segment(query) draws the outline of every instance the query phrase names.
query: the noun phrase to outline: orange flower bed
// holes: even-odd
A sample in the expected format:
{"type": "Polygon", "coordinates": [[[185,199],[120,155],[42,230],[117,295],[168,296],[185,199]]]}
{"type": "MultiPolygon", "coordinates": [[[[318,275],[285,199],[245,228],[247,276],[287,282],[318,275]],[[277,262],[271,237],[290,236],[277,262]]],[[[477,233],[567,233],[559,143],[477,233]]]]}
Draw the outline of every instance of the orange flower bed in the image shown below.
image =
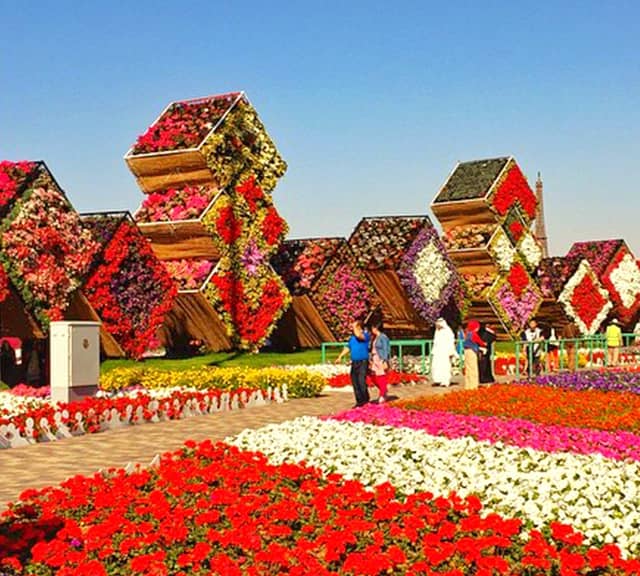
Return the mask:
{"type": "Polygon", "coordinates": [[[518,418],[540,423],[583,428],[591,428],[611,431],[615,430],[640,431],[640,395],[626,392],[606,392],[595,390],[578,391],[558,389],[542,386],[506,384],[436,396],[414,398],[409,400],[394,402],[394,406],[406,409],[442,411],[471,415],[494,416],[509,418],[518,418]]]}

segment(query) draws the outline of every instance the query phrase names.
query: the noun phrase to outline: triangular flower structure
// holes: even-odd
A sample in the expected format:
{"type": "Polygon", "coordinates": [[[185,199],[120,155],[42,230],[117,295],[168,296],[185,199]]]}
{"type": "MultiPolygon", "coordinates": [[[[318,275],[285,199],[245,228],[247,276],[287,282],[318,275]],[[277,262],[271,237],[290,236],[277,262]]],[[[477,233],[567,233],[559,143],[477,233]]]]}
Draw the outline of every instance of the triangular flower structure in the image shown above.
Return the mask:
{"type": "Polygon", "coordinates": [[[45,333],[51,321],[62,320],[74,294],[80,286],[98,248],[89,231],[84,228],[78,215],[43,162],[2,162],[0,166],[0,208],[3,218],[0,227],[0,263],[27,308],[35,316],[45,333]]]}
{"type": "Polygon", "coordinates": [[[640,309],[640,266],[626,245],[620,249],[603,274],[603,285],[608,290],[614,305],[614,311],[623,323],[628,323],[634,320],[640,309]]]}
{"type": "Polygon", "coordinates": [[[640,309],[640,270],[634,257],[623,239],[613,239],[611,240],[601,240],[577,242],[573,244],[567,255],[568,260],[574,263],[586,258],[603,287],[607,290],[613,306],[612,311],[624,324],[632,322],[640,309]]]}
{"type": "MultiPolygon", "coordinates": [[[[424,228],[433,228],[430,219],[425,215],[412,216],[379,216],[362,218],[349,238],[349,244],[355,255],[355,263],[364,273],[368,280],[373,286],[380,302],[380,307],[373,318],[383,320],[386,332],[393,338],[409,338],[423,335],[430,328],[429,321],[423,317],[413,303],[399,276],[399,271],[403,264],[404,258],[417,237],[424,228]]],[[[453,309],[450,314],[454,317],[458,314],[453,309]]]]}
{"type": "Polygon", "coordinates": [[[448,256],[445,248],[435,228],[430,223],[420,231],[403,257],[398,273],[401,283],[405,289],[412,304],[423,319],[429,322],[435,322],[447,305],[454,302],[461,311],[464,305],[464,295],[459,275],[455,267],[448,256]]]}
{"type": "Polygon", "coordinates": [[[346,245],[346,239],[337,237],[320,238],[291,239],[283,242],[270,260],[275,271],[283,280],[292,297],[292,304],[279,323],[272,337],[273,344],[279,348],[288,349],[319,347],[323,342],[334,341],[338,338],[334,335],[311,297],[312,290],[325,268],[340,248],[346,245]]]}
{"type": "MultiPolygon", "coordinates": [[[[270,193],[287,168],[245,94],[240,92],[171,103],[149,129],[140,137],[124,158],[143,189],[149,195],[136,215],[142,229],[151,239],[155,250],[178,278],[182,292],[197,292],[207,300],[197,304],[199,314],[205,313],[207,305],[215,310],[223,321],[232,346],[242,348],[261,347],[290,301],[290,295],[268,261],[286,235],[287,226],[274,207],[270,193]]],[[[182,306],[181,314],[187,313],[194,306],[182,306]]],[[[207,332],[211,340],[217,338],[213,332],[207,332]]],[[[200,322],[191,322],[190,326],[204,325],[200,322]]]]}
{"type": "Polygon", "coordinates": [[[127,355],[138,358],[145,352],[153,340],[167,313],[171,310],[176,292],[176,286],[164,265],[155,256],[148,241],[140,232],[129,213],[105,213],[82,215],[83,223],[99,246],[94,258],[90,273],[83,287],[83,292],[100,317],[106,330],[115,338],[127,355]]]}
{"type": "Polygon", "coordinates": [[[612,307],[608,293],[602,286],[589,261],[585,258],[580,261],[574,274],[570,277],[557,300],[564,306],[566,314],[573,319],[581,333],[585,335],[590,335],[595,333],[603,323],[612,307]]]}
{"type": "Polygon", "coordinates": [[[367,314],[379,304],[378,297],[372,285],[365,274],[355,263],[354,255],[349,245],[344,242],[338,249],[332,258],[323,268],[320,275],[313,284],[310,294],[322,317],[337,339],[345,339],[351,331],[351,323],[356,320],[364,320],[367,314]]]}
{"type": "Polygon", "coordinates": [[[278,250],[271,260],[274,269],[283,280],[292,295],[299,295],[307,293],[313,286],[324,268],[340,247],[346,242],[344,238],[331,237],[329,238],[316,238],[294,239],[287,240],[281,244],[278,250]]]}

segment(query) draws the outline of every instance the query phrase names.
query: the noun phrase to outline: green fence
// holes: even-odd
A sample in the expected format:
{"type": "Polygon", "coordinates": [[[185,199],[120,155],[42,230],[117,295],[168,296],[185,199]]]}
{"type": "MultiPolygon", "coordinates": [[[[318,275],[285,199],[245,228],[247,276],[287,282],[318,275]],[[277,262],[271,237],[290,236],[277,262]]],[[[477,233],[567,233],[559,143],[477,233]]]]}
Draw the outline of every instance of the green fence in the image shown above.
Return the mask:
{"type": "MultiPolygon", "coordinates": [[[[583,367],[609,366],[611,360],[605,334],[599,334],[591,336],[571,339],[559,339],[555,341],[543,340],[534,342],[518,341],[510,341],[515,359],[515,376],[517,380],[522,376],[530,377],[558,370],[577,370],[583,367]]],[[[398,366],[401,372],[404,367],[403,360],[407,354],[418,351],[422,374],[427,374],[433,344],[432,340],[421,339],[417,340],[391,340],[392,355],[398,359],[398,366]]],[[[618,349],[620,356],[619,363],[627,364],[640,364],[640,336],[633,334],[623,334],[623,346],[618,349]]],[[[321,363],[327,363],[337,356],[339,352],[345,346],[345,342],[324,342],[321,347],[321,363]]],[[[496,356],[494,352],[491,359],[492,366],[495,375],[496,356]]]]}

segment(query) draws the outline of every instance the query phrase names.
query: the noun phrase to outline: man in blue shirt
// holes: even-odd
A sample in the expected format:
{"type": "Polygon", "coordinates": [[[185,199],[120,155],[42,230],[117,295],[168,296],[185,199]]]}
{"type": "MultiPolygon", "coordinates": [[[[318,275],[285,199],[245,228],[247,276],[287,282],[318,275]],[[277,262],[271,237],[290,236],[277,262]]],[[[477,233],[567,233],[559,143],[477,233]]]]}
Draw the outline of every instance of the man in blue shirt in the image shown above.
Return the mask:
{"type": "Polygon", "coordinates": [[[348,352],[351,358],[351,379],[356,401],[356,407],[363,406],[369,402],[369,394],[366,382],[367,371],[368,367],[370,336],[368,332],[364,330],[361,321],[355,321],[352,325],[352,334],[344,349],[340,353],[335,363],[339,363],[348,352]]]}

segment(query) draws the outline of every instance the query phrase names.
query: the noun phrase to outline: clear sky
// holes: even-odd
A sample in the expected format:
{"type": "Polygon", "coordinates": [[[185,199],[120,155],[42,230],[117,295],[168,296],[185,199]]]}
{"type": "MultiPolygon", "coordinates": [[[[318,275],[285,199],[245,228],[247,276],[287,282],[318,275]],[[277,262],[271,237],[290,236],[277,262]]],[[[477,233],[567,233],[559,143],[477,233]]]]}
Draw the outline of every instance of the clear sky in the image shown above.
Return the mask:
{"type": "Polygon", "coordinates": [[[131,143],[156,117],[169,101],[245,89],[290,167],[273,196],[294,236],[348,235],[363,215],[423,214],[456,161],[513,154],[532,184],[540,170],[545,184],[546,221],[553,254],[564,254],[574,240],[624,237],[640,258],[640,1],[520,1],[326,2],[130,1],[0,0],[2,27],[0,38],[0,159],[45,159],[78,210],[136,209],[143,198],[122,159],[131,143]]]}

